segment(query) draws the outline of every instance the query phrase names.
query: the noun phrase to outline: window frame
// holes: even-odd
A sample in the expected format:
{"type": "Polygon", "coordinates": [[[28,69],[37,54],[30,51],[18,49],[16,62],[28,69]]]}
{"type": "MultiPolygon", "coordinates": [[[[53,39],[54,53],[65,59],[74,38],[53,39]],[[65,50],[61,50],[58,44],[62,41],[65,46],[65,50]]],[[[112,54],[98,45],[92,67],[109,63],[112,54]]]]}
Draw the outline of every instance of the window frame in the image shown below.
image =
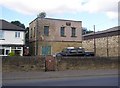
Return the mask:
{"type": "Polygon", "coordinates": [[[4,39],[4,31],[2,30],[0,30],[0,40],[3,39],[4,39]]]}
{"type": "Polygon", "coordinates": [[[20,37],[21,32],[16,31],[15,34],[15,38],[20,38],[21,36],[20,37]]]}
{"type": "Polygon", "coordinates": [[[77,37],[76,34],[76,28],[75,27],[71,27],[71,37],[77,37]]]}
{"type": "Polygon", "coordinates": [[[60,27],[60,36],[62,37],[66,37],[65,34],[65,27],[60,27]]]}
{"type": "Polygon", "coordinates": [[[44,26],[44,36],[49,36],[49,26],[44,26]]]}

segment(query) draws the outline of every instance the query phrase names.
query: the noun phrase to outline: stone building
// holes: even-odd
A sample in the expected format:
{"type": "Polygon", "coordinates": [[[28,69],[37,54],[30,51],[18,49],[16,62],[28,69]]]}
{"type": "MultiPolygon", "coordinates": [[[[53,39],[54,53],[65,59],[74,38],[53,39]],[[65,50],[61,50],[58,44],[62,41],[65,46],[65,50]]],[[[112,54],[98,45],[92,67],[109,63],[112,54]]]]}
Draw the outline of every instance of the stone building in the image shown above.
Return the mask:
{"type": "Polygon", "coordinates": [[[118,25],[117,27],[114,27],[103,31],[99,31],[94,34],[94,33],[83,35],[83,40],[82,45],[86,50],[90,51],[94,51],[96,52],[96,56],[120,56],[120,54],[118,50],[119,50],[119,45],[120,41],[119,43],[120,38],[119,40],[120,36],[120,32],[119,34],[120,30],[118,29],[118,25]]]}
{"type": "Polygon", "coordinates": [[[80,21],[66,20],[60,19],[44,18],[36,18],[36,19],[32,21],[29,25],[29,35],[30,47],[30,51],[32,55],[52,55],[56,53],[61,51],[63,48],[68,47],[81,47],[82,45],[82,22],[80,21]]]}

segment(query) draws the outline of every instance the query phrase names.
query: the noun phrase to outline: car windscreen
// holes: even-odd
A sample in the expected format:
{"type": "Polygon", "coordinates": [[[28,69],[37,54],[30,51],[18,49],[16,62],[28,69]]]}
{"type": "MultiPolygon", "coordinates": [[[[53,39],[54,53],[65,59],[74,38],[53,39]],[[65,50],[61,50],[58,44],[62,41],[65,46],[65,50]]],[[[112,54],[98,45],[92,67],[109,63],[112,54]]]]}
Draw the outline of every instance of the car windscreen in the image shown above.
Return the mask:
{"type": "Polygon", "coordinates": [[[77,53],[77,50],[76,49],[72,49],[71,48],[70,53],[77,53]]]}

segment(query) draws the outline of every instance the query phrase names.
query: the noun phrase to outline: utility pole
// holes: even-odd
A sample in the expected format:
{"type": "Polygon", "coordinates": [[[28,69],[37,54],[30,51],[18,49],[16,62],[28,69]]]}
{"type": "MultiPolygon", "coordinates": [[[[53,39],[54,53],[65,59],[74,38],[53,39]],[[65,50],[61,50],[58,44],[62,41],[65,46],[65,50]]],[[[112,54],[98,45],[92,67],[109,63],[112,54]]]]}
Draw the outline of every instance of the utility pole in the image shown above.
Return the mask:
{"type": "Polygon", "coordinates": [[[94,28],[94,52],[96,56],[96,43],[95,32],[95,25],[93,26],[94,28]]]}
{"type": "Polygon", "coordinates": [[[107,51],[107,57],[109,57],[109,53],[108,46],[108,33],[106,33],[107,35],[107,47],[106,45],[107,51]]]}

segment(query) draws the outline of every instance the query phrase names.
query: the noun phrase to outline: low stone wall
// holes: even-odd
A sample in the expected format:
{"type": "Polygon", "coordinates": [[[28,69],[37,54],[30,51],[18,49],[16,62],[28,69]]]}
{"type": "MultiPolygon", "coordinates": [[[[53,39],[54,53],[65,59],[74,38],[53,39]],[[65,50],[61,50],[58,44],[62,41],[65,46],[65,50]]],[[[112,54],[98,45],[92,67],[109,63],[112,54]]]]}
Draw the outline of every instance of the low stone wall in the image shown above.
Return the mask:
{"type": "Polygon", "coordinates": [[[108,57],[110,58],[102,57],[80,57],[82,58],[78,57],[74,58],[75,57],[64,57],[62,58],[58,58],[58,63],[57,64],[58,70],[80,70],[95,69],[117,69],[118,67],[118,57],[108,57]]]}
{"type": "Polygon", "coordinates": [[[18,71],[44,71],[45,67],[44,61],[45,63],[45,58],[40,56],[28,56],[18,57],[14,56],[12,57],[2,57],[2,70],[3,72],[18,71]]]}
{"type": "MultiPolygon", "coordinates": [[[[117,69],[118,67],[118,57],[108,57],[110,58],[102,57],[64,57],[60,58],[54,58],[56,62],[55,64],[56,66],[55,70],[57,71],[68,70],[79,70],[83,69],[81,70],[88,69],[117,69]]],[[[30,57],[31,56],[27,56],[25,57],[3,57],[2,60],[2,71],[5,72],[21,71],[45,71],[45,57],[37,56],[39,57],[34,56],[30,57]]]]}

